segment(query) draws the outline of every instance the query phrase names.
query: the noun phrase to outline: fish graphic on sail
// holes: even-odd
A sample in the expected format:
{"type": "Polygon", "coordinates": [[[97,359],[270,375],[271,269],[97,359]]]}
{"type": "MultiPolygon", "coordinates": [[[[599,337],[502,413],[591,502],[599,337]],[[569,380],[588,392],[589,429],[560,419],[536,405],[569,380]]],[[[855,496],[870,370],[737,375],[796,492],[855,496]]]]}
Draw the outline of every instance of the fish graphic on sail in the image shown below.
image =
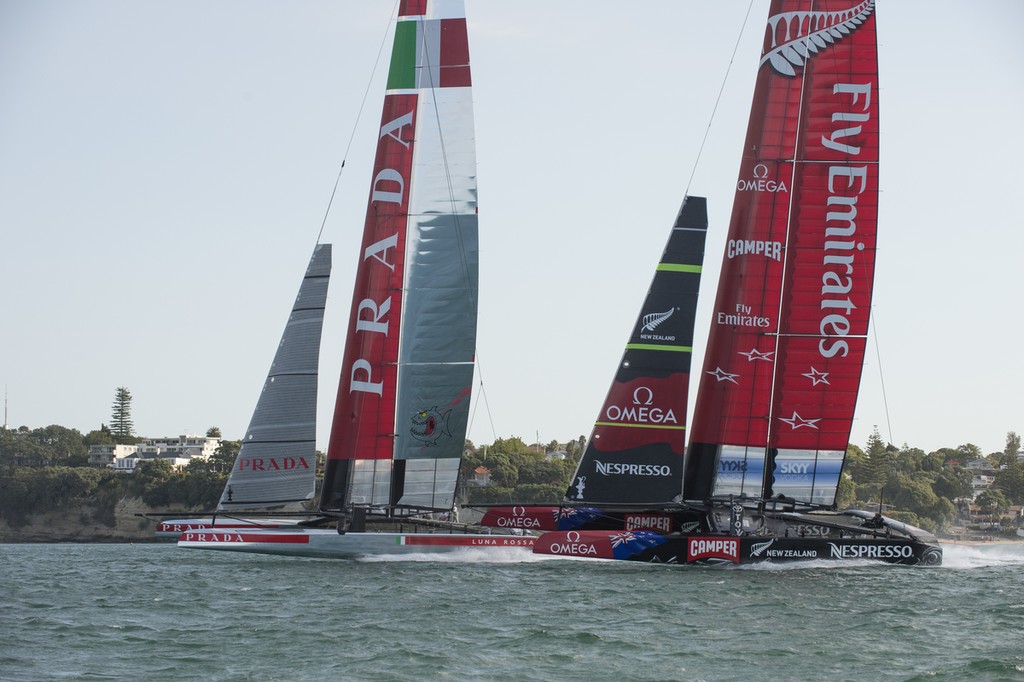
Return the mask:
{"type": "Polygon", "coordinates": [[[473,108],[466,23],[462,0],[401,0],[381,120],[376,132],[376,153],[319,506],[320,517],[337,527],[227,533],[185,532],[178,541],[182,547],[301,556],[344,557],[363,554],[441,552],[465,549],[531,548],[534,538],[511,532],[467,527],[456,521],[455,495],[468,421],[475,358],[478,282],[478,233],[473,108]]]}
{"type": "Polygon", "coordinates": [[[381,121],[363,240],[329,447],[320,509],[340,513],[355,505],[384,509],[408,508],[446,510],[452,508],[468,420],[476,337],[478,276],[478,231],[472,94],[467,33],[461,2],[407,0],[401,3],[381,121]]]}

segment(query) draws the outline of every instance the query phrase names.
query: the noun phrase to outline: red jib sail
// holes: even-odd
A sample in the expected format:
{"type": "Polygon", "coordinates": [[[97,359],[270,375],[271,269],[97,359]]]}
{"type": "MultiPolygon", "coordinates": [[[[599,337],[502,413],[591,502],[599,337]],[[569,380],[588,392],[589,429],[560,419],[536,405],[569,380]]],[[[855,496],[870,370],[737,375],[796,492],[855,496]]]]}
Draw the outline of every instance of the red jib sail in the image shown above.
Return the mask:
{"type": "Polygon", "coordinates": [[[698,500],[717,495],[782,496],[809,503],[833,505],[851,428],[862,368],[874,273],[878,185],[878,79],[874,0],[774,0],[771,5],[693,424],[685,476],[685,498],[698,500]]]}

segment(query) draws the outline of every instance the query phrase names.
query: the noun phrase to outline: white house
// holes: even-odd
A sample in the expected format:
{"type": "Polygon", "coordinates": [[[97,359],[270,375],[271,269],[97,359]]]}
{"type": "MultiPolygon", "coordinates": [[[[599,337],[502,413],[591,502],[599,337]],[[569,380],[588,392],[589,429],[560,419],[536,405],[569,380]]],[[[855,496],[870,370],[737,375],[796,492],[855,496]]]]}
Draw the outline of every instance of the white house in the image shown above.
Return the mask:
{"type": "Polygon", "coordinates": [[[982,458],[970,461],[965,466],[970,472],[972,476],[972,481],[973,497],[988,489],[994,481],[996,472],[992,464],[986,459],[982,458]]]}
{"type": "Polygon", "coordinates": [[[137,445],[104,444],[90,445],[88,463],[92,466],[117,468],[113,464],[136,453],[137,445]]]}
{"type": "Polygon", "coordinates": [[[175,437],[148,439],[137,445],[124,445],[102,444],[89,446],[89,463],[98,466],[106,466],[120,472],[130,473],[134,471],[139,461],[158,459],[170,460],[174,468],[183,468],[194,458],[207,459],[214,454],[222,439],[218,437],[212,437],[193,435],[182,435],[175,437]]]}

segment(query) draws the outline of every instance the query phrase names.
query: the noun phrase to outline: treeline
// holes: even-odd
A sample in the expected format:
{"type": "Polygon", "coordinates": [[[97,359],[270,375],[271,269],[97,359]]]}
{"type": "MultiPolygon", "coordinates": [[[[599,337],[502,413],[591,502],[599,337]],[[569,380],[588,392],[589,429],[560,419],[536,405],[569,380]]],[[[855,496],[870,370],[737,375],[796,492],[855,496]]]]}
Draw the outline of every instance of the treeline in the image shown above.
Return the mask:
{"type": "MultiPolygon", "coordinates": [[[[88,434],[57,425],[34,429],[0,430],[0,517],[15,527],[25,524],[29,516],[53,510],[73,510],[107,526],[114,526],[114,509],[121,498],[137,498],[153,508],[195,508],[212,509],[218,501],[239,448],[238,441],[222,441],[216,453],[209,459],[193,459],[184,470],[175,469],[170,461],[162,459],[142,460],[133,474],[122,474],[108,468],[88,466],[88,447],[93,444],[113,444],[116,438],[104,427],[88,434]]],[[[140,442],[139,438],[129,438],[131,443],[140,442]]]]}
{"type": "MultiPolygon", "coordinates": [[[[73,429],[54,425],[37,429],[0,430],[0,516],[12,523],[23,523],[28,515],[51,509],[86,509],[99,520],[112,518],[114,505],[123,497],[137,497],[150,507],[166,509],[215,508],[239,448],[239,441],[221,441],[221,447],[210,460],[193,459],[184,470],[175,470],[167,460],[142,460],[133,474],[119,474],[109,469],[88,467],[88,446],[94,442],[110,442],[111,435],[102,429],[85,435],[73,429]]],[[[972,471],[965,465],[975,460],[986,459],[995,472],[993,484],[973,502],[992,523],[1009,523],[1009,506],[1024,504],[1024,462],[1019,461],[1020,436],[1008,432],[1004,451],[985,455],[972,443],[927,453],[916,447],[887,445],[875,431],[864,448],[850,444],[837,501],[838,508],[872,508],[883,502],[888,515],[936,532],[950,526],[962,512],[956,505],[973,494],[972,471]]],[[[527,445],[519,436],[476,447],[468,440],[460,471],[461,493],[468,504],[557,504],[563,496],[587,443],[582,436],[565,444],[527,445]],[[478,485],[483,476],[488,485],[478,485]]]]}
{"type": "Polygon", "coordinates": [[[84,514],[83,522],[90,519],[110,527],[114,527],[114,509],[122,498],[138,498],[153,508],[188,507],[212,509],[219,499],[227,477],[226,473],[197,470],[192,467],[177,472],[166,459],[141,462],[133,474],[121,474],[107,468],[57,466],[35,467],[6,467],[0,470],[0,516],[15,528],[27,523],[29,516],[55,510],[84,514]]]}
{"type": "Polygon", "coordinates": [[[961,514],[955,503],[960,500],[969,499],[973,492],[973,472],[966,467],[969,462],[985,459],[995,472],[992,485],[973,501],[989,523],[1007,525],[1014,521],[1006,516],[1011,505],[1024,505],[1024,463],[1018,459],[1021,449],[1021,438],[1014,432],[1008,432],[1004,451],[984,455],[978,447],[970,443],[954,448],[942,448],[930,453],[905,445],[901,448],[885,443],[876,430],[863,450],[855,445],[849,445],[837,502],[838,509],[884,503],[887,515],[934,532],[946,528],[961,514]]]}
{"type": "Polygon", "coordinates": [[[556,504],[560,502],[585,447],[586,439],[581,435],[577,440],[570,441],[563,446],[554,440],[544,447],[538,445],[528,446],[518,437],[496,440],[493,444],[476,447],[469,440],[460,468],[460,477],[463,493],[469,504],[495,504],[510,503],[533,504],[556,504]],[[479,486],[476,471],[480,468],[487,469],[488,486],[479,486]]]}

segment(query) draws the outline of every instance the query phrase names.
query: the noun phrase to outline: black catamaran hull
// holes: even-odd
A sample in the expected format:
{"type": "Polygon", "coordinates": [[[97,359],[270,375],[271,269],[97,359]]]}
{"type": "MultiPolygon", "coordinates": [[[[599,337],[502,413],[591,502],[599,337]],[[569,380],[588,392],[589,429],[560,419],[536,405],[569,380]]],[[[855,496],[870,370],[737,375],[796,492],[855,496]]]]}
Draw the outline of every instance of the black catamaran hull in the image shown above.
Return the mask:
{"type": "Polygon", "coordinates": [[[883,539],[873,538],[814,538],[755,536],[742,537],[704,534],[678,535],[663,535],[649,531],[553,531],[542,534],[534,544],[534,553],[559,556],[623,560],[670,564],[726,565],[823,560],[864,560],[906,565],[937,566],[942,563],[942,549],[936,544],[900,538],[883,539]]]}

